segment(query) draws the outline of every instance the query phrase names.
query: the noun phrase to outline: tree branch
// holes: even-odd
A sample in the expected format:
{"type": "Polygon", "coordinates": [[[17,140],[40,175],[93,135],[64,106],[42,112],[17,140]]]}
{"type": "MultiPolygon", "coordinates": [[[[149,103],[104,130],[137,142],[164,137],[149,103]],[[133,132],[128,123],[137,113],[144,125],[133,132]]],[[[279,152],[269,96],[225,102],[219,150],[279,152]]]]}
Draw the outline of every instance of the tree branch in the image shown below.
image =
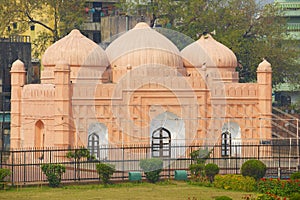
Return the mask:
{"type": "Polygon", "coordinates": [[[38,24],[49,30],[53,33],[54,33],[54,29],[53,29],[45,24],[41,22],[36,20],[32,17],[30,15],[27,11],[25,13],[29,20],[34,23],[38,24]]]}

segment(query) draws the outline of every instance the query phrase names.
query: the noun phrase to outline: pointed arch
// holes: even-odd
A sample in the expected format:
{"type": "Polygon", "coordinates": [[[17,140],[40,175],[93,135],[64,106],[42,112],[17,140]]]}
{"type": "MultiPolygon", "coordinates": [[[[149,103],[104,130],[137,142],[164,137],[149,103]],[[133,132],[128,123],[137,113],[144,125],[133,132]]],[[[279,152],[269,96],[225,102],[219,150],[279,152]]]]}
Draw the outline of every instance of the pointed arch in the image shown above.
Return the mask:
{"type": "MultiPolygon", "coordinates": [[[[179,118],[178,116],[173,113],[169,112],[165,112],[158,115],[154,118],[152,120],[150,126],[150,144],[152,145],[158,142],[156,138],[159,133],[161,132],[163,138],[162,139],[162,143],[167,143],[166,139],[168,132],[170,140],[168,145],[173,146],[184,146],[185,144],[185,125],[184,120],[179,118]]],[[[175,158],[175,157],[179,157],[184,154],[184,149],[182,148],[172,148],[172,149],[169,156],[175,158]]],[[[167,148],[166,144],[165,146],[160,146],[166,148],[167,148]]]]}
{"type": "Polygon", "coordinates": [[[241,154],[241,142],[242,144],[241,137],[241,129],[238,123],[234,122],[227,122],[226,124],[225,122],[222,128],[221,138],[222,138],[221,144],[222,146],[221,151],[221,155],[224,156],[240,156],[241,154]]]}
{"type": "Polygon", "coordinates": [[[165,128],[161,127],[157,129],[152,133],[152,142],[151,146],[152,152],[152,157],[171,157],[171,134],[169,130],[165,128]]]}
{"type": "Polygon", "coordinates": [[[35,124],[35,128],[34,143],[34,147],[39,148],[44,148],[45,143],[45,139],[44,124],[41,120],[38,120],[35,124]]]}
{"type": "Polygon", "coordinates": [[[108,130],[106,126],[102,123],[91,123],[88,129],[88,135],[87,142],[88,142],[87,146],[91,154],[92,155],[96,157],[96,159],[100,160],[104,160],[107,159],[108,155],[108,151],[107,148],[109,143],[108,142],[108,130]]]}

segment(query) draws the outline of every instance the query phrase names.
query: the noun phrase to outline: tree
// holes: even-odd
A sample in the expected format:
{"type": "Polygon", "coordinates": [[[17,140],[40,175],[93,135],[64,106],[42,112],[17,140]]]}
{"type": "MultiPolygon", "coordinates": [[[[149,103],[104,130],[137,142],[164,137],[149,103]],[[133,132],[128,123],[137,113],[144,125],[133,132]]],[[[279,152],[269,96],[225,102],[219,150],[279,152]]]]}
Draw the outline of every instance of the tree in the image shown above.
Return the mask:
{"type": "MultiPolygon", "coordinates": [[[[196,41],[202,33],[215,31],[216,33],[213,37],[217,40],[233,50],[237,57],[239,64],[236,69],[239,71],[241,82],[251,82],[256,80],[256,70],[259,63],[265,58],[272,64],[273,74],[273,84],[287,81],[297,83],[300,78],[298,63],[299,48],[294,48],[299,45],[299,41],[287,40],[288,36],[286,24],[286,19],[282,17],[280,8],[275,4],[267,4],[263,6],[256,0],[198,0],[180,1],[158,0],[152,0],[151,4],[147,4],[148,8],[164,27],[168,27],[185,34],[196,41]],[[168,22],[172,26],[167,26],[168,22]]],[[[133,6],[138,4],[131,4],[131,11],[133,6]]]]}
{"type": "Polygon", "coordinates": [[[76,0],[69,1],[63,0],[42,0],[44,1],[26,0],[21,1],[17,0],[0,0],[0,8],[2,11],[0,15],[1,17],[1,35],[7,35],[23,33],[26,30],[28,30],[29,26],[38,25],[44,28],[44,31],[37,34],[37,40],[33,42],[33,47],[34,55],[39,55],[43,52],[37,52],[45,49],[44,45],[48,45],[56,41],[70,32],[72,29],[77,28],[79,29],[84,20],[85,15],[84,6],[86,1],[76,0]],[[7,27],[11,24],[17,22],[18,26],[17,30],[14,30],[14,32],[4,31],[3,27],[7,27]]]}

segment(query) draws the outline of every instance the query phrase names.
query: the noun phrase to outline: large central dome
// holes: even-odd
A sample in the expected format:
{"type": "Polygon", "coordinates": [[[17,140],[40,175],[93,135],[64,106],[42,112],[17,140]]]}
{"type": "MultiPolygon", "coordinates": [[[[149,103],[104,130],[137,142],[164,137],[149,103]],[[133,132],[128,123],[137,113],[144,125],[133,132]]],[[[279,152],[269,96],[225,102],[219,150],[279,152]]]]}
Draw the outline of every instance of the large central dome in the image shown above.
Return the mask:
{"type": "Polygon", "coordinates": [[[183,64],[181,56],[179,51],[177,47],[167,38],[151,28],[144,22],[139,22],[135,27],[118,38],[109,45],[106,50],[107,55],[112,67],[125,67],[129,65],[133,68],[139,66],[152,64],[177,68],[183,68],[183,64]]]}

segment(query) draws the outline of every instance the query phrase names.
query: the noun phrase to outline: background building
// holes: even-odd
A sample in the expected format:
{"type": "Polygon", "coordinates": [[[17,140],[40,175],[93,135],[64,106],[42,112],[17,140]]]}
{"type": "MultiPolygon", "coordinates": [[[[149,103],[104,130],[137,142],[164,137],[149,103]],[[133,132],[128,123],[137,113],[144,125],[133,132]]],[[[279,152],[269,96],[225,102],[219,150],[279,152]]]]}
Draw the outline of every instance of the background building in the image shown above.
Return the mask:
{"type": "MultiPolygon", "coordinates": [[[[300,1],[296,0],[275,0],[274,2],[278,4],[282,11],[283,16],[287,21],[287,40],[293,40],[294,44],[295,44],[295,48],[300,48],[300,1]]],[[[274,87],[274,95],[275,105],[284,107],[283,109],[287,112],[294,112],[291,110],[299,110],[300,113],[300,85],[294,84],[286,82],[288,83],[283,83],[279,84],[274,87]]],[[[299,62],[300,64],[300,59],[299,62]]]]}
{"type": "Polygon", "coordinates": [[[19,59],[26,63],[27,81],[31,83],[34,78],[32,72],[33,72],[31,62],[31,45],[29,36],[12,36],[8,38],[0,38],[0,62],[1,64],[0,73],[0,122],[1,138],[0,136],[1,149],[9,149],[10,141],[10,119],[11,101],[10,103],[11,97],[11,77],[10,72],[13,62],[17,59],[19,59]]]}

